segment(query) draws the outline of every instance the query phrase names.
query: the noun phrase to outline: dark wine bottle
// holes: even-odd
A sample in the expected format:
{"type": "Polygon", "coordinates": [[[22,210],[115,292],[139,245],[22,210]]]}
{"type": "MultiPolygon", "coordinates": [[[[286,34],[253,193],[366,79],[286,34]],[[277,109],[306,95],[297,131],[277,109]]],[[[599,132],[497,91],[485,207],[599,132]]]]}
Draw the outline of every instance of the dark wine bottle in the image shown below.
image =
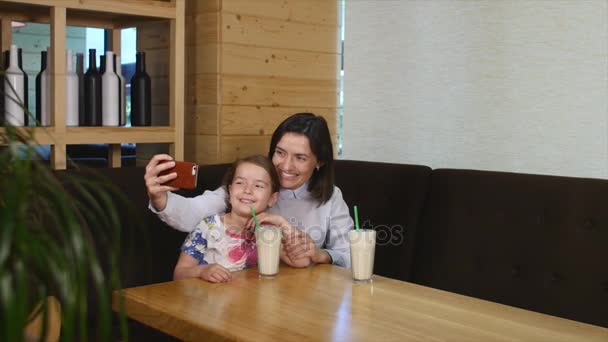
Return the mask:
{"type": "Polygon", "coordinates": [[[24,69],[23,70],[22,48],[18,48],[18,64],[19,70],[20,68],[23,73],[24,77],[24,87],[23,92],[24,96],[23,100],[24,110],[24,126],[28,126],[30,114],[29,116],[29,93],[28,80],[28,76],[24,69]]]}
{"type": "Polygon", "coordinates": [[[106,56],[104,55],[100,55],[100,61],[99,74],[103,75],[105,73],[106,67],[106,56]]]}
{"type": "Polygon", "coordinates": [[[119,122],[119,126],[124,126],[125,124],[123,121],[123,114],[124,116],[122,105],[122,99],[124,95],[123,92],[123,80],[120,75],[120,71],[118,70],[122,67],[117,62],[117,56],[115,53],[113,56],[113,63],[116,76],[117,74],[118,82],[118,104],[119,122]]]}
{"type": "Polygon", "coordinates": [[[96,53],[95,49],[89,49],[89,67],[84,76],[84,92],[85,104],[84,108],[85,114],[85,119],[84,126],[102,126],[102,98],[101,89],[102,91],[101,75],[98,71],[96,65],[96,53]]]}
{"type": "Polygon", "coordinates": [[[36,101],[35,105],[36,107],[35,112],[37,122],[39,125],[42,121],[42,103],[41,94],[43,90],[41,79],[42,74],[47,67],[47,51],[43,50],[41,53],[41,68],[35,79],[35,101],[36,101]]]}
{"type": "Polygon", "coordinates": [[[145,52],[138,52],[136,55],[136,69],[131,81],[131,126],[151,126],[151,80],[145,69],[145,52]]]}
{"type": "Polygon", "coordinates": [[[78,87],[79,121],[79,125],[81,126],[85,125],[86,120],[85,119],[84,94],[84,53],[76,53],[76,75],[77,73],[79,87],[78,87]]]}

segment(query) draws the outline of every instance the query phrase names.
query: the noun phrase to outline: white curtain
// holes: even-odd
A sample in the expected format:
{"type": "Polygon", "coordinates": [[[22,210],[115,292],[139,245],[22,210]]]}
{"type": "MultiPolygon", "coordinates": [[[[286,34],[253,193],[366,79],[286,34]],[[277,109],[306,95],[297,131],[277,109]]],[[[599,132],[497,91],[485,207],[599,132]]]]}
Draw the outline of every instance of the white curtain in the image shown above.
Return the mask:
{"type": "Polygon", "coordinates": [[[479,1],[445,0],[346,0],[344,68],[344,124],[343,158],[428,165],[434,168],[463,168],[603,178],[608,178],[608,13],[607,0],[483,0],[479,1]]]}

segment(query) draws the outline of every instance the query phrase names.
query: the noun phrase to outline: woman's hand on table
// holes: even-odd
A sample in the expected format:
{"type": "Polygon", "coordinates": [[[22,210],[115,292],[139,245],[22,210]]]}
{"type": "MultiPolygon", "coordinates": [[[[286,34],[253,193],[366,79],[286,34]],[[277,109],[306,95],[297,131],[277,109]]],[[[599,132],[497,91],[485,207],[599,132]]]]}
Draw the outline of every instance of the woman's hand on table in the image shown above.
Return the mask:
{"type": "Polygon", "coordinates": [[[167,191],[176,191],[178,188],[162,185],[162,184],[177,177],[175,172],[165,175],[159,176],[160,172],[167,170],[175,166],[175,164],[172,157],[166,154],[160,154],[153,156],[146,166],[144,178],[148,196],[153,207],[158,211],[164,210],[167,204],[167,191]],[[167,162],[161,163],[164,161],[169,161],[167,162]]]}
{"type": "Polygon", "coordinates": [[[315,263],[331,263],[331,258],[327,252],[318,248],[312,239],[306,232],[295,229],[287,236],[284,235],[283,242],[286,253],[289,259],[296,261],[300,259],[308,259],[315,263]]]}

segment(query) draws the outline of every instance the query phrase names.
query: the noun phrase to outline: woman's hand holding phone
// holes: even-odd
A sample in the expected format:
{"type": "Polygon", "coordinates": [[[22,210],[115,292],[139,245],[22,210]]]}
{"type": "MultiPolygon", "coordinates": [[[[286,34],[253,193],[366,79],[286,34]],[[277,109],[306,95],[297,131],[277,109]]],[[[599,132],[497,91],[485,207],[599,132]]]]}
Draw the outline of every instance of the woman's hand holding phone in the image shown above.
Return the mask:
{"type": "Polygon", "coordinates": [[[177,188],[166,185],[163,184],[176,178],[177,178],[177,173],[170,173],[163,175],[159,174],[174,167],[175,163],[170,155],[164,154],[159,154],[154,156],[153,156],[146,166],[144,178],[148,195],[152,205],[157,211],[161,211],[165,209],[167,202],[167,191],[176,191],[177,188]]]}

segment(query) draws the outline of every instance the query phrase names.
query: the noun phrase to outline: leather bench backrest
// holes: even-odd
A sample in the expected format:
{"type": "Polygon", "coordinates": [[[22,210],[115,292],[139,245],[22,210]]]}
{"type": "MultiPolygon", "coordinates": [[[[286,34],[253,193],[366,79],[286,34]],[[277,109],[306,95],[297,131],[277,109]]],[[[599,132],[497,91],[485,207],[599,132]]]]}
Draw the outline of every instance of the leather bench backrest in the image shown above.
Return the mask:
{"type": "Polygon", "coordinates": [[[608,181],[604,180],[465,170],[438,169],[432,172],[430,188],[416,242],[414,281],[423,285],[558,316],[608,327],[608,181]]]}
{"type": "Polygon", "coordinates": [[[375,258],[374,273],[400,280],[410,280],[412,259],[415,233],[421,214],[422,206],[425,201],[431,169],[426,166],[339,160],[336,163],[336,185],[341,189],[345,202],[349,206],[351,215],[354,219],[353,205],[358,205],[360,224],[361,228],[372,228],[376,230],[377,242],[375,258]]]}

